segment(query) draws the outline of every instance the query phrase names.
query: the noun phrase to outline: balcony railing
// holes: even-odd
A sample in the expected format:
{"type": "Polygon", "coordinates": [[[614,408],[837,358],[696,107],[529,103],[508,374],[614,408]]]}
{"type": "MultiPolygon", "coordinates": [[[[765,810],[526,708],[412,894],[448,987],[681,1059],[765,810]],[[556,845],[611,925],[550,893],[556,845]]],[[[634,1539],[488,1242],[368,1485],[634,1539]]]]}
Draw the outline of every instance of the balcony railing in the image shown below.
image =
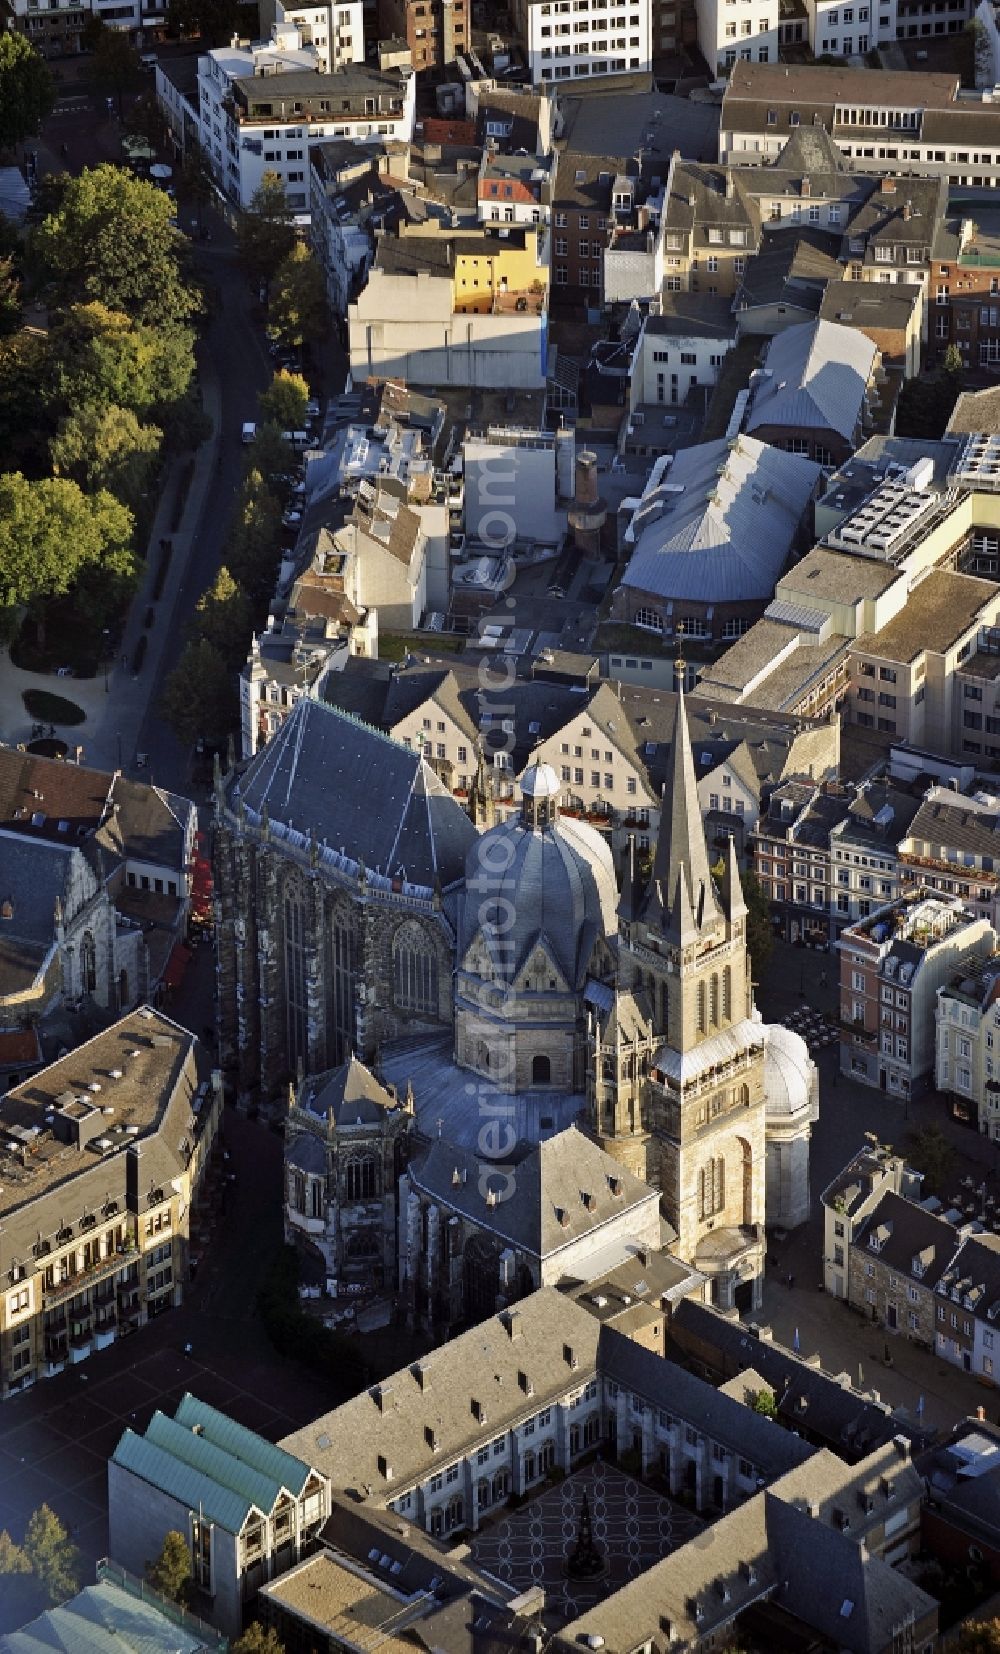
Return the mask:
{"type": "Polygon", "coordinates": [[[115,1253],[81,1271],[75,1273],[47,1288],[43,1288],[43,1306],[49,1308],[89,1288],[101,1280],[107,1279],[139,1258],[138,1248],[131,1247],[115,1253]]]}

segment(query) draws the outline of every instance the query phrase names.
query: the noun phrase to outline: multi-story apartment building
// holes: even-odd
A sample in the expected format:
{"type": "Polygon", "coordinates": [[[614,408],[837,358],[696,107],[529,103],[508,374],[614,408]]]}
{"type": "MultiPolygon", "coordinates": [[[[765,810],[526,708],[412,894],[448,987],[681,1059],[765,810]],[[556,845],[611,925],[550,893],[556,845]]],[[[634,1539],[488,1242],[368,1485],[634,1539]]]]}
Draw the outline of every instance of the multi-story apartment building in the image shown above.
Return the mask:
{"type": "Polygon", "coordinates": [[[336,0],[296,3],[284,4],[284,0],[274,0],[275,22],[279,31],[288,28],[296,28],[302,48],[314,52],[316,67],[326,74],[354,62],[363,62],[365,53],[363,0],[336,0]]]}
{"type": "Polygon", "coordinates": [[[126,1429],[108,1463],[109,1544],[115,1560],[141,1577],[168,1532],[180,1533],[190,1547],[192,1587],[210,1604],[213,1622],[230,1637],[238,1636],[263,1584],[293,1567],[313,1550],[330,1508],[329,1480],[306,1461],[286,1452],[190,1394],[183,1395],[172,1418],[158,1409],[143,1432],[126,1429]]]}
{"type": "Polygon", "coordinates": [[[919,801],[915,796],[887,783],[872,783],[861,788],[852,799],[846,816],[831,828],[830,838],[832,899],[836,927],[868,917],[875,907],[896,899],[904,885],[897,846],[918,811],[919,801]]]}
{"type": "Polygon", "coordinates": [[[847,1302],[890,1331],[903,1333],[911,1341],[933,1350],[938,1340],[938,1321],[935,1291],[955,1252],[959,1237],[951,1222],[901,1194],[885,1188],[863,1222],[857,1225],[849,1249],[847,1302]]]}
{"type": "Polygon", "coordinates": [[[824,1229],[823,1286],[832,1297],[846,1298],[849,1285],[849,1265],[851,1250],[873,1212],[886,1194],[905,1197],[908,1204],[919,1202],[922,1175],[869,1134],[869,1140],[823,1191],[824,1229]]]}
{"type": "Polygon", "coordinates": [[[379,71],[354,63],[325,74],[316,67],[316,53],[301,49],[298,29],[276,30],[274,40],[257,46],[217,48],[199,58],[197,101],[191,113],[194,130],[217,182],[238,206],[247,209],[266,172],[282,180],[289,209],[306,215],[309,205],[309,152],[314,145],[333,138],[358,142],[387,139],[407,144],[413,135],[415,87],[412,71],[379,71]]]}
{"type": "MultiPolygon", "coordinates": [[[[944,753],[980,752],[985,705],[995,706],[1000,658],[980,648],[980,639],[996,635],[1000,618],[1000,591],[995,582],[943,569],[934,569],[911,590],[904,607],[879,631],[856,639],[851,646],[851,681],[847,712],[850,722],[883,732],[915,746],[944,753]]],[[[990,715],[990,722],[1000,732],[1000,717],[990,715]]]]}
{"type": "Polygon", "coordinates": [[[480,223],[529,225],[549,224],[555,168],[555,157],[518,154],[510,155],[499,151],[494,140],[488,140],[483,149],[477,187],[477,212],[480,223]]]}
{"type": "Polygon", "coordinates": [[[547,379],[548,237],[543,225],[522,227],[478,229],[466,232],[410,233],[381,239],[366,284],[348,310],[348,346],[353,379],[399,379],[418,385],[452,385],[541,390],[547,379]]]}
{"type": "Polygon", "coordinates": [[[870,917],[844,929],[838,945],[840,959],[841,1071],[859,1081],[903,1100],[915,1094],[934,1072],[936,992],[962,963],[982,960],[995,950],[996,934],[988,921],[970,915],[959,898],[944,898],[919,888],[874,911],[870,917]]]}
{"type": "Polygon", "coordinates": [[[532,82],[536,84],[646,72],[651,66],[651,0],[565,0],[514,0],[513,19],[526,53],[532,82]]]}
{"type": "Polygon", "coordinates": [[[4,1397],[77,1363],[181,1301],[188,1272],[192,1203],[198,1200],[221,1117],[221,1076],[212,1072],[196,1037],[161,1014],[144,1006],[7,1092],[0,1103],[0,1271],[0,1383],[4,1397]]]}
{"type": "MultiPolygon", "coordinates": [[[[897,175],[911,167],[918,174],[946,177],[950,183],[989,188],[1000,181],[1000,106],[985,97],[961,97],[957,76],[920,72],[884,72],[875,77],[865,69],[797,65],[793,78],[782,67],[737,61],[731,73],[723,102],[719,140],[719,160],[741,164],[778,157],[789,134],[801,127],[823,126],[848,158],[867,172],[897,175]]],[[[877,34],[883,39],[881,16],[889,13],[882,6],[877,34]]]]}
{"type": "Polygon", "coordinates": [[[937,990],[935,1082],[938,1090],[950,1096],[953,1113],[977,1123],[980,1134],[1000,1142],[1000,958],[991,955],[961,970],[937,990]]]}
{"type": "Polygon", "coordinates": [[[378,39],[405,41],[415,71],[444,68],[472,46],[471,7],[468,0],[377,0],[378,39]]]}
{"type": "Polygon", "coordinates": [[[778,62],[781,9],[777,0],[720,0],[700,0],[697,9],[698,45],[712,76],[719,76],[739,62],[765,64],[778,62]]]}
{"type": "Polygon", "coordinates": [[[751,840],[755,871],[769,903],[774,930],[782,939],[825,948],[837,935],[837,927],[831,912],[831,832],[846,818],[851,802],[846,790],[833,783],[821,784],[793,777],[772,790],[766,811],[762,813],[751,840]]]}
{"type": "Polygon", "coordinates": [[[310,152],[310,240],[325,275],[328,298],[333,316],[342,316],[363,285],[374,254],[377,235],[395,227],[410,211],[417,212],[418,186],[391,174],[393,167],[405,173],[405,164],[380,149],[362,148],[344,139],[315,145],[310,152]]]}
{"type": "Polygon", "coordinates": [[[902,890],[919,884],[942,894],[960,896],[968,910],[987,920],[1000,931],[1000,856],[997,851],[1000,828],[1000,798],[984,790],[965,797],[949,787],[933,786],[927,791],[917,813],[898,843],[898,873],[902,890]]]}
{"type": "Polygon", "coordinates": [[[943,248],[933,265],[933,314],[929,329],[929,359],[940,362],[950,345],[957,348],[967,369],[993,371],[1000,365],[1000,236],[991,228],[985,228],[971,220],[964,220],[957,250],[950,258],[943,248]]]}

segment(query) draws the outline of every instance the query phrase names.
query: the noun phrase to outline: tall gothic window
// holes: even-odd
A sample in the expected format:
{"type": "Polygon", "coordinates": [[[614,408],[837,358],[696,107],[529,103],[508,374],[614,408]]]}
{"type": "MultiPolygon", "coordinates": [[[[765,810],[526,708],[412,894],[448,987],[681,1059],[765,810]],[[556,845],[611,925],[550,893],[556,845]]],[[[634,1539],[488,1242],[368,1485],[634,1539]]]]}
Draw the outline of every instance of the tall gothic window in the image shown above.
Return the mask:
{"type": "Polygon", "coordinates": [[[86,931],[82,939],[81,948],[81,988],[84,993],[93,994],[96,989],[96,946],[92,932],[86,931]]]}
{"type": "Polygon", "coordinates": [[[549,1084],[551,1079],[551,1065],[549,1057],[543,1054],[536,1054],[532,1060],[532,1084],[549,1084]]]}
{"type": "Polygon", "coordinates": [[[329,911],[327,926],[327,970],[326,974],[327,1006],[326,1012],[327,1032],[327,1059],[330,1064],[344,1062],[352,1049],[354,1030],[354,1002],[357,974],[357,930],[353,914],[341,907],[329,911]]]}
{"type": "Polygon", "coordinates": [[[711,1023],[713,1027],[718,1027],[720,1018],[720,987],[718,974],[714,973],[711,978],[710,997],[710,1007],[711,1023]]]}
{"type": "Polygon", "coordinates": [[[306,925],[305,904],[301,888],[294,882],[288,882],[285,889],[283,917],[284,921],[284,957],[288,1069],[294,1070],[300,1062],[306,1063],[308,1051],[308,1021],[305,934],[306,925]]]}
{"type": "Polygon", "coordinates": [[[436,1015],[438,1008],[438,962],[429,940],[417,924],[405,923],[398,928],[393,939],[393,972],[395,1001],[398,1008],[436,1015]]]}
{"type": "Polygon", "coordinates": [[[697,985],[696,1008],[697,1032],[702,1033],[707,1032],[707,993],[705,981],[700,981],[697,985]]]}
{"type": "Polygon", "coordinates": [[[725,1163],[723,1157],[715,1157],[708,1161],[699,1171],[699,1218],[704,1220],[715,1215],[723,1209],[725,1204],[725,1163]]]}
{"type": "Polygon", "coordinates": [[[345,1196],[348,1201],[358,1201],[376,1198],[380,1193],[379,1167],[374,1153],[355,1157],[348,1161],[345,1168],[345,1196]]]}
{"type": "Polygon", "coordinates": [[[732,976],[731,967],[725,966],[723,973],[723,982],[722,993],[723,997],[722,1010],[723,1018],[727,1023],[732,1021],[732,976]]]}

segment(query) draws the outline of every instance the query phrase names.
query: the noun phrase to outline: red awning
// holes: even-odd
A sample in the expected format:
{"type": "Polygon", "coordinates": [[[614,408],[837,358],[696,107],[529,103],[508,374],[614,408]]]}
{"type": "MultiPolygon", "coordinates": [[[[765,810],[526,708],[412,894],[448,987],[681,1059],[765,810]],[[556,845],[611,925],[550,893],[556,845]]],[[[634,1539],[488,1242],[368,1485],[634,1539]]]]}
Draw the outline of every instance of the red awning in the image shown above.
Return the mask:
{"type": "Polygon", "coordinates": [[[162,979],[163,986],[170,989],[179,988],[191,959],[191,950],[185,943],[176,943],[170,955],[162,979]]]}

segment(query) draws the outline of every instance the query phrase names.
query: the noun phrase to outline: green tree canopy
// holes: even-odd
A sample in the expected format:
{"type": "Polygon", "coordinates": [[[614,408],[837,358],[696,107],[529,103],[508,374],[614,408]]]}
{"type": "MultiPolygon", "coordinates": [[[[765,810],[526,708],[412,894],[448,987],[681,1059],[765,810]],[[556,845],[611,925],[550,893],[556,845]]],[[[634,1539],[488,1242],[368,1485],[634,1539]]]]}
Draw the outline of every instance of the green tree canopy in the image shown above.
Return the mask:
{"type": "Polygon", "coordinates": [[[164,118],[154,92],[149,91],[134,101],[125,117],[125,128],[128,133],[145,140],[154,148],[163,141],[165,130],[164,118]]]}
{"type": "Polygon", "coordinates": [[[40,395],[40,389],[49,383],[49,342],[44,334],[23,329],[7,338],[0,338],[0,449],[5,467],[12,469],[20,467],[33,471],[45,467],[49,439],[56,423],[44,395],[40,395]]]}
{"type": "Polygon", "coordinates": [[[20,472],[0,474],[0,601],[8,607],[67,592],[86,567],[99,564],[108,575],[128,577],[134,568],[130,545],[133,523],[130,512],[105,490],[89,497],[71,480],[53,477],[29,482],[20,472]]]}
{"type": "Polygon", "coordinates": [[[55,84],[48,66],[23,33],[5,29],[0,36],[0,148],[13,146],[36,133],[52,109],[55,99],[55,84]]]}
{"type": "Polygon", "coordinates": [[[938,1126],[927,1125],[909,1134],[909,1150],[907,1158],[916,1170],[924,1174],[924,1195],[934,1192],[942,1193],[953,1168],[955,1157],[955,1152],[949,1140],[938,1126]]]}
{"type": "Polygon", "coordinates": [[[325,337],[329,325],[329,314],[323,271],[305,243],[297,242],[276,270],[269,298],[269,325],[283,343],[291,347],[298,347],[325,337]]]}
{"type": "Polygon", "coordinates": [[[0,254],[0,335],[8,335],[14,333],[20,326],[22,310],[21,301],[21,283],[14,257],[0,254]]]}
{"type": "Polygon", "coordinates": [[[25,1549],[13,1541],[9,1532],[5,1529],[0,1532],[0,1576],[26,1575],[31,1573],[31,1564],[25,1549]]]}
{"type": "Polygon", "coordinates": [[[181,741],[190,746],[201,736],[211,745],[222,745],[236,725],[238,714],[238,700],[235,675],[229,668],[223,655],[205,638],[197,638],[188,643],[165,684],[161,704],[162,713],[181,741]]]}
{"type": "Polygon", "coordinates": [[[145,1575],[148,1582],[160,1595],[171,1601],[183,1606],[189,1598],[192,1578],[192,1563],[187,1541],[178,1530],[170,1530],[165,1536],[159,1555],[146,1565],[145,1575]]]}
{"type": "Polygon", "coordinates": [[[210,643],[231,668],[239,668],[245,659],[249,648],[252,629],[252,613],[249,599],[236,583],[228,569],[222,566],[212,584],[199,600],[196,613],[195,627],[197,635],[210,643]]]}
{"type": "Polygon", "coordinates": [[[273,377],[271,384],[259,397],[258,402],[261,419],[281,431],[302,429],[306,420],[306,408],[309,398],[309,385],[301,375],[280,369],[273,377]]]}
{"type": "Polygon", "coordinates": [[[773,949],[773,930],[769,903],[755,872],[751,869],[742,869],[741,880],[744,898],[747,906],[747,945],[749,950],[753,975],[759,981],[769,962],[773,949]]]}
{"type": "Polygon", "coordinates": [[[162,432],[154,425],[142,425],[132,411],[111,404],[103,407],[85,404],[64,420],[51,446],[53,468],[56,473],[69,476],[87,490],[107,489],[134,512],[142,494],[149,484],[162,441],[162,432]]]}
{"type": "Polygon", "coordinates": [[[96,301],[70,307],[52,328],[48,399],[59,415],[82,408],[115,406],[129,410],[141,419],[151,412],[163,416],[186,395],[193,377],[195,364],[192,331],[186,327],[173,325],[160,327],[136,325],[123,313],[96,301]]]}
{"type": "Polygon", "coordinates": [[[249,596],[252,606],[263,606],[270,600],[278,567],[281,537],[281,507],[277,498],[267,487],[258,471],[250,471],[245,479],[238,499],[228,544],[226,562],[237,582],[249,596]]]}
{"type": "Polygon", "coordinates": [[[182,266],[186,243],[170,221],[175,209],[168,195],[122,168],[106,164],[63,179],[53,206],[31,236],[32,255],[43,277],[53,283],[64,302],[99,300],[111,309],[122,311],[138,322],[156,326],[184,321],[197,310],[197,294],[185,281],[182,266]]]}
{"type": "Polygon", "coordinates": [[[31,1566],[31,1570],[52,1605],[61,1603],[79,1591],[81,1580],[81,1558],[77,1547],[72,1544],[62,1523],[47,1505],[43,1504],[30,1518],[25,1534],[24,1549],[31,1566]]]}
{"type": "Polygon", "coordinates": [[[994,1619],[979,1621],[969,1621],[960,1627],[956,1644],[957,1654],[1000,1654],[1000,1619],[994,1619]]]}
{"type": "Polygon", "coordinates": [[[283,182],[277,173],[266,171],[252,198],[250,208],[241,215],[238,231],[239,250],[244,263],[251,275],[258,279],[271,280],[284,260],[292,252],[296,239],[283,182]]]}
{"type": "Polygon", "coordinates": [[[273,1628],[266,1628],[255,1622],[248,1627],[232,1646],[232,1654],[284,1654],[284,1647],[273,1628]]]}

